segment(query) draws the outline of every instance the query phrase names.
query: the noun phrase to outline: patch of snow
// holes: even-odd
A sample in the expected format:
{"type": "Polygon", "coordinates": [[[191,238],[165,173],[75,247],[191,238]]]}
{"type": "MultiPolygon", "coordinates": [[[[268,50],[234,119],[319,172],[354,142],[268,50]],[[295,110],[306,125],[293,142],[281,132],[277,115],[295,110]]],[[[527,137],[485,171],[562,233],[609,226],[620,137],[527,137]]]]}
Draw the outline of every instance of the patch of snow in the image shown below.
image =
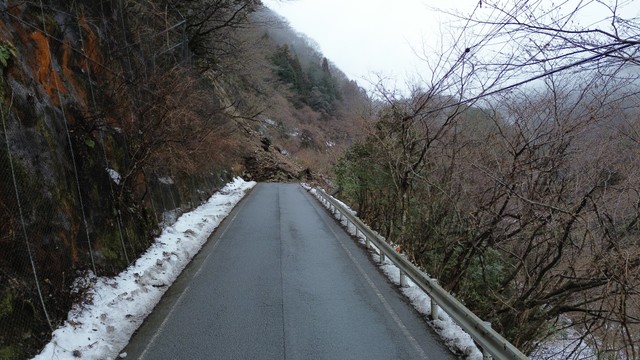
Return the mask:
{"type": "Polygon", "coordinates": [[[277,123],[273,120],[269,118],[267,118],[264,120],[264,124],[265,123],[272,126],[276,126],[277,123]]]}
{"type": "Polygon", "coordinates": [[[177,208],[175,209],[169,210],[162,213],[162,219],[159,225],[161,229],[164,229],[172,225],[177,221],[180,214],[182,210],[181,208],[177,208]]]}
{"type": "Polygon", "coordinates": [[[110,168],[106,168],[106,170],[112,180],[118,185],[120,185],[121,181],[121,175],[115,170],[110,168]]]}
{"type": "Polygon", "coordinates": [[[134,332],[153,309],[168,288],[191,260],[199,251],[211,234],[242,198],[256,183],[236,178],[202,205],[191,212],[183,214],[173,225],[166,228],[151,247],[130,267],[115,277],[96,277],[90,273],[76,281],[72,290],[79,291],[86,289],[85,302],[74,306],[64,324],[54,331],[51,342],[45,346],[41,353],[32,358],[37,360],[64,359],[108,359],[123,358],[127,355],[121,352],[134,332]]]}
{"type": "Polygon", "coordinates": [[[173,185],[174,183],[173,179],[171,177],[167,176],[162,176],[164,177],[159,177],[158,180],[161,183],[168,185],[173,185]]]}
{"type": "Polygon", "coordinates": [[[328,148],[331,148],[335,146],[337,144],[334,142],[330,141],[326,141],[325,143],[328,148]]]}
{"type": "Polygon", "coordinates": [[[302,132],[298,129],[294,129],[286,134],[289,136],[294,137],[298,137],[302,135],[302,132]]]}
{"type": "Polygon", "coordinates": [[[552,338],[537,346],[529,358],[539,360],[594,360],[598,359],[596,352],[584,341],[584,337],[571,327],[571,321],[568,319],[564,319],[564,329],[560,331],[552,338]]]}

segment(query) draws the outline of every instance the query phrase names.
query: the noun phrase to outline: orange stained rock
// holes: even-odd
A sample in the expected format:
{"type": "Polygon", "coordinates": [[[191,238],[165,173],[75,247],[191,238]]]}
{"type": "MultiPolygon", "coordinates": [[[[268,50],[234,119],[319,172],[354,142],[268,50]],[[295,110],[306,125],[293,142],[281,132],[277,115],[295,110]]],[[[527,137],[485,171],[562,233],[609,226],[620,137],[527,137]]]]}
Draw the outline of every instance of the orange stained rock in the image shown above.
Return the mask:
{"type": "Polygon", "coordinates": [[[64,41],[63,46],[62,62],[61,67],[63,73],[66,79],[69,79],[73,77],[73,74],[69,67],[70,59],[72,51],[71,47],[68,41],[64,41]]]}
{"type": "Polygon", "coordinates": [[[36,70],[35,68],[36,79],[48,95],[55,101],[55,94],[54,90],[56,90],[63,94],[66,93],[62,80],[57,72],[53,70],[51,62],[52,58],[48,38],[41,32],[37,31],[30,34],[35,44],[35,49],[36,70]]]}
{"type": "Polygon", "coordinates": [[[70,64],[73,60],[72,57],[74,53],[69,41],[65,40],[63,44],[63,52],[61,62],[61,67],[64,78],[67,82],[70,92],[76,94],[81,104],[88,104],[87,100],[87,96],[86,89],[76,81],[76,76],[80,74],[75,73],[71,69],[70,64]]]}
{"type": "Polygon", "coordinates": [[[83,39],[83,54],[87,57],[87,61],[83,61],[83,69],[88,72],[90,69],[93,76],[100,72],[100,65],[102,61],[101,54],[99,50],[99,41],[95,33],[94,33],[89,25],[83,12],[80,17],[79,21],[80,27],[84,30],[83,39]]]}

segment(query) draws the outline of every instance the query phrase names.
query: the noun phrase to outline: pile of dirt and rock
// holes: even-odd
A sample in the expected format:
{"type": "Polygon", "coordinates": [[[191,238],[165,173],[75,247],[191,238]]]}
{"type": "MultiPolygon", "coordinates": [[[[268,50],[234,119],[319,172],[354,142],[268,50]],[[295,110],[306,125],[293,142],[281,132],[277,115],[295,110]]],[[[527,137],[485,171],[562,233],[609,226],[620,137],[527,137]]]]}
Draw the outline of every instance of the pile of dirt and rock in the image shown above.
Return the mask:
{"type": "Polygon", "coordinates": [[[247,180],[262,182],[288,182],[309,181],[313,179],[313,175],[310,169],[299,164],[297,164],[295,160],[288,156],[283,154],[276,148],[271,146],[271,142],[263,139],[260,142],[259,146],[256,146],[244,156],[244,172],[243,177],[247,180]]]}

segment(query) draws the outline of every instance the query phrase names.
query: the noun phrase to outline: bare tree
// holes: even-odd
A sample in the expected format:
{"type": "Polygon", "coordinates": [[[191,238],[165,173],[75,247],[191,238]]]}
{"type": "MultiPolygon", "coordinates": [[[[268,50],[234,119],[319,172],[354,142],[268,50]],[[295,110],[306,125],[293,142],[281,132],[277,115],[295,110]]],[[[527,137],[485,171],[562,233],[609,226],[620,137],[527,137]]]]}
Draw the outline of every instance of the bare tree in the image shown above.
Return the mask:
{"type": "Polygon", "coordinates": [[[434,90],[415,93],[410,99],[388,98],[388,104],[373,125],[368,140],[355,149],[362,159],[352,156],[345,161],[339,175],[358,174],[344,179],[356,200],[368,204],[363,214],[430,273],[524,351],[532,351],[541,342],[571,325],[580,335],[576,342],[587,343],[600,354],[623,354],[632,358],[637,356],[636,335],[639,323],[635,307],[638,301],[636,289],[640,284],[637,237],[638,206],[640,199],[636,173],[640,164],[625,155],[639,150],[631,140],[621,141],[633,131],[623,132],[616,124],[635,123],[634,113],[626,107],[637,102],[637,93],[632,83],[593,73],[579,78],[550,73],[539,86],[512,90],[495,96],[481,108],[461,105],[460,97],[447,96],[434,90]],[[377,178],[363,176],[367,171],[377,178]]]}
{"type": "Polygon", "coordinates": [[[238,53],[238,42],[233,31],[249,26],[249,15],[254,12],[261,3],[259,0],[189,0],[187,1],[169,1],[170,5],[178,10],[184,17],[186,21],[186,31],[189,41],[189,47],[197,56],[204,60],[201,65],[207,68],[219,66],[222,59],[238,53]]]}
{"type": "Polygon", "coordinates": [[[441,10],[445,14],[459,20],[459,26],[450,46],[465,57],[466,61],[475,68],[479,76],[467,85],[476,89],[462,101],[473,101],[506,91],[544,78],[550,75],[564,72],[579,73],[586,71],[622,78],[637,78],[640,55],[640,20],[627,15],[637,12],[637,4],[633,1],[598,1],[569,0],[553,3],[541,0],[514,1],[510,0],[478,1],[470,14],[441,10]]]}
{"type": "MultiPolygon", "coordinates": [[[[607,99],[615,97],[615,92],[591,92],[592,87],[551,78],[547,80],[547,91],[538,96],[527,95],[518,100],[505,98],[509,123],[498,126],[500,157],[479,158],[470,165],[477,170],[476,177],[494,183],[490,197],[478,197],[476,216],[487,218],[480,224],[491,240],[486,244],[509,256],[501,279],[489,292],[499,306],[490,311],[492,317],[497,317],[505,330],[513,323],[519,324],[511,335],[516,343],[528,350],[535,344],[530,340],[546,336],[543,330],[548,322],[558,322],[562,314],[570,318],[590,336],[594,336],[598,327],[624,323],[625,331],[632,333],[628,326],[636,322],[629,313],[632,308],[609,306],[632,295],[620,290],[638,281],[636,276],[626,276],[637,272],[637,264],[628,261],[628,254],[638,252],[636,246],[627,247],[622,239],[633,234],[619,229],[629,221],[635,221],[637,194],[633,183],[626,184],[629,175],[620,171],[621,159],[602,145],[602,139],[613,134],[602,129],[614,114],[620,114],[607,99]],[[624,215],[611,206],[612,201],[621,207],[620,198],[629,198],[624,215]],[[607,226],[614,225],[618,230],[614,238],[607,226]]],[[[606,348],[606,344],[599,342],[594,346],[606,348]]],[[[551,332],[558,330],[550,326],[551,332]]]]}

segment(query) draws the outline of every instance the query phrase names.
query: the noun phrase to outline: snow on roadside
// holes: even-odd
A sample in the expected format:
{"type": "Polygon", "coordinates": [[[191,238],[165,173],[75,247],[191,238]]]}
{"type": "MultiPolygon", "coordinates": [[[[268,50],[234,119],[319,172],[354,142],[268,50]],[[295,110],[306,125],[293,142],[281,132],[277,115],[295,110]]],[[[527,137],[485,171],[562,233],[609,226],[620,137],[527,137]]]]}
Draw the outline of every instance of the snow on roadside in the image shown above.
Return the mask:
{"type": "MultiPolygon", "coordinates": [[[[473,341],[470,335],[463,331],[444,311],[440,311],[438,315],[438,319],[429,321],[432,327],[441,337],[449,348],[459,354],[463,354],[467,360],[482,360],[483,356],[480,350],[473,341]]],[[[411,280],[407,278],[407,286],[401,288],[402,293],[408,298],[415,309],[426,317],[431,314],[431,298],[411,280]]],[[[399,286],[400,282],[400,278],[399,269],[391,261],[387,259],[381,264],[380,263],[379,251],[372,242],[370,245],[374,251],[371,252],[372,257],[389,279],[395,284],[399,286]]],[[[342,219],[342,225],[347,228],[348,232],[352,235],[356,236],[356,227],[342,219]]],[[[350,207],[336,199],[342,206],[354,215],[357,214],[350,207]]],[[[319,198],[316,189],[313,189],[306,185],[302,185],[315,196],[319,198]]],[[[362,233],[358,232],[358,239],[361,244],[365,244],[366,239],[362,233]]],[[[335,219],[339,219],[339,215],[334,214],[335,219]]]]}
{"type": "Polygon", "coordinates": [[[585,341],[585,337],[574,329],[572,326],[571,320],[567,318],[562,318],[563,323],[559,332],[554,336],[543,343],[538,345],[536,349],[534,349],[530,358],[538,360],[597,360],[599,356],[585,341]]]}
{"type": "Polygon", "coordinates": [[[34,360],[66,359],[113,359],[127,356],[119,352],[125,347],[133,333],[157,304],[164,293],[208,239],[210,235],[243,197],[256,183],[236,178],[202,205],[191,212],[183,214],[172,226],[166,228],[151,247],[130,267],[115,277],[88,277],[78,281],[94,283],[88,292],[88,302],[81,304],[76,304],[68,314],[68,318],[63,325],[54,331],[51,341],[34,360]]]}
{"type": "MultiPolygon", "coordinates": [[[[529,358],[537,360],[592,360],[597,358],[595,351],[584,341],[584,337],[572,328],[569,319],[565,319],[565,324],[556,336],[538,345],[529,358]]],[[[442,338],[450,349],[463,354],[467,360],[479,360],[483,358],[481,351],[475,344],[470,336],[459,327],[444,311],[440,311],[437,319],[429,322],[434,329],[442,338]]],[[[402,293],[406,296],[417,311],[430,318],[431,310],[431,298],[411,280],[407,278],[407,286],[401,288],[402,293]]],[[[388,258],[380,265],[379,249],[373,243],[369,243],[372,249],[371,256],[388,278],[395,284],[400,286],[400,276],[399,269],[388,258]]],[[[341,223],[351,235],[356,236],[356,227],[343,219],[341,223]]],[[[343,202],[334,198],[337,202],[353,215],[357,216],[356,212],[343,202]]],[[[317,190],[303,183],[303,186],[315,196],[320,199],[317,190]]],[[[358,239],[363,246],[366,241],[365,236],[358,231],[358,239]]],[[[340,219],[339,215],[334,214],[335,219],[340,219]]]]}

